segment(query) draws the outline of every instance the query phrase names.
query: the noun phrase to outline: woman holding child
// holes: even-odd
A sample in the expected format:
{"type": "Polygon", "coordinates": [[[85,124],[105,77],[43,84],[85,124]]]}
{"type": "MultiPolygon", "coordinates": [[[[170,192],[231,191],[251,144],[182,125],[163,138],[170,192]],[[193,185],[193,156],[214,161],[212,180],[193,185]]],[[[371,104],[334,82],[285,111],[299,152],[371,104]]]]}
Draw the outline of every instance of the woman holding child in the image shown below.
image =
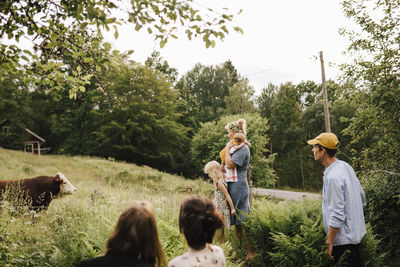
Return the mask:
{"type": "Polygon", "coordinates": [[[243,119],[238,119],[240,120],[229,123],[224,127],[228,130],[229,141],[224,149],[225,151],[221,151],[222,162],[225,163],[226,178],[228,183],[228,191],[232,199],[236,212],[236,216],[231,216],[231,225],[235,225],[236,231],[240,238],[241,230],[242,232],[240,224],[245,221],[244,215],[250,211],[249,194],[250,190],[247,180],[247,170],[250,158],[250,152],[247,141],[245,141],[240,144],[237,142],[244,141],[246,134],[246,121],[243,119]],[[233,176],[228,176],[233,172],[233,176]]]}

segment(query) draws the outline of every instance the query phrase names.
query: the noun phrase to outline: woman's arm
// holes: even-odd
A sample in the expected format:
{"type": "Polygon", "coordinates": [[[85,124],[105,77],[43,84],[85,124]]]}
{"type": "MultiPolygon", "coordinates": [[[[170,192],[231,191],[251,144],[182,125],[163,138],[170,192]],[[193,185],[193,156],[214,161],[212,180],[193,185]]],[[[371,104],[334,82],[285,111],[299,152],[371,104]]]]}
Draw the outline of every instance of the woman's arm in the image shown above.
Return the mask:
{"type": "Polygon", "coordinates": [[[226,200],[227,200],[231,210],[231,215],[235,215],[236,213],[236,211],[234,207],[233,202],[226,188],[223,184],[219,183],[217,183],[218,188],[223,192],[226,198],[226,200]]]}
{"type": "Polygon", "coordinates": [[[235,163],[232,161],[230,153],[229,154],[230,149],[233,145],[232,141],[229,141],[226,146],[226,151],[225,155],[226,167],[230,169],[233,169],[235,167],[235,163]]]}

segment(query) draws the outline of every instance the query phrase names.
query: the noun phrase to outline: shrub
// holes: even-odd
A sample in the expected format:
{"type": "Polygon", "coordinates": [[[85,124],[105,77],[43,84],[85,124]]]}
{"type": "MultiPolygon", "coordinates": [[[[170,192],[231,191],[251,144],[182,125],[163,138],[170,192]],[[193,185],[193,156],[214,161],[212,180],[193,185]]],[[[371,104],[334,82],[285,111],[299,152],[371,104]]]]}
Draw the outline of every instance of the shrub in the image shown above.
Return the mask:
{"type": "MultiPolygon", "coordinates": [[[[256,250],[257,255],[251,260],[251,266],[330,266],[332,262],[325,253],[326,248],[325,241],[325,235],[321,211],[321,201],[305,199],[304,200],[287,203],[281,203],[275,204],[268,201],[264,201],[256,202],[245,226],[246,230],[253,242],[256,250]]],[[[370,230],[362,241],[361,252],[366,266],[380,266],[381,260],[376,251],[376,241],[370,230]]],[[[237,242],[234,246],[238,246],[237,242]]]]}
{"type": "Polygon", "coordinates": [[[275,184],[277,177],[272,167],[276,155],[274,155],[267,158],[267,146],[269,139],[266,135],[267,130],[269,129],[268,120],[261,118],[261,116],[257,114],[245,114],[241,115],[227,116],[221,118],[219,121],[203,123],[198,131],[194,136],[191,143],[191,151],[195,168],[198,175],[204,175],[203,170],[204,166],[208,161],[217,160],[220,162],[219,154],[229,140],[227,136],[227,132],[224,126],[228,123],[242,118],[246,119],[247,125],[247,140],[252,144],[250,148],[251,153],[250,162],[252,165],[252,178],[256,186],[267,186],[275,184]]]}
{"type": "Polygon", "coordinates": [[[363,177],[362,180],[364,190],[366,195],[367,203],[365,211],[366,220],[371,224],[372,231],[380,241],[378,245],[379,252],[385,255],[385,263],[389,266],[396,266],[400,261],[400,248],[398,244],[400,240],[400,227],[397,226],[400,219],[400,178],[397,174],[380,172],[381,173],[374,173],[363,177]]]}

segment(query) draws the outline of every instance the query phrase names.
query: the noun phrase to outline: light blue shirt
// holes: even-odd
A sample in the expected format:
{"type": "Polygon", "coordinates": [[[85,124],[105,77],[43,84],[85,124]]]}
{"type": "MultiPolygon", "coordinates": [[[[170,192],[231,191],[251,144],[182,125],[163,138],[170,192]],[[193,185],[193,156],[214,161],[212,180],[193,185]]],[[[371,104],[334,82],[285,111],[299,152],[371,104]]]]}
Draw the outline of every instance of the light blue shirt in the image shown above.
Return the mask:
{"type": "Polygon", "coordinates": [[[366,233],[366,229],[364,217],[363,208],[366,204],[365,195],[358,179],[352,167],[347,163],[341,160],[337,160],[324,170],[322,200],[322,207],[323,219],[326,233],[328,233],[329,226],[340,229],[333,242],[333,246],[349,244],[359,244],[362,238],[366,233]]]}

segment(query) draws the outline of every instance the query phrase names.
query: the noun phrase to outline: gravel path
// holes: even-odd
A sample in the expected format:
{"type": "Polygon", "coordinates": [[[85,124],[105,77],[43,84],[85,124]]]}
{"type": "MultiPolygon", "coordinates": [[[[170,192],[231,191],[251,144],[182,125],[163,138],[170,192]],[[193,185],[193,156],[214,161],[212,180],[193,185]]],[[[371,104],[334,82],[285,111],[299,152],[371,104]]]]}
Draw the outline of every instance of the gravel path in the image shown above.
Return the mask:
{"type": "Polygon", "coordinates": [[[281,190],[268,189],[260,188],[253,188],[253,193],[257,195],[269,195],[270,197],[277,198],[281,198],[287,200],[297,200],[305,197],[314,198],[321,198],[321,194],[310,193],[302,192],[297,192],[281,190]]]}

